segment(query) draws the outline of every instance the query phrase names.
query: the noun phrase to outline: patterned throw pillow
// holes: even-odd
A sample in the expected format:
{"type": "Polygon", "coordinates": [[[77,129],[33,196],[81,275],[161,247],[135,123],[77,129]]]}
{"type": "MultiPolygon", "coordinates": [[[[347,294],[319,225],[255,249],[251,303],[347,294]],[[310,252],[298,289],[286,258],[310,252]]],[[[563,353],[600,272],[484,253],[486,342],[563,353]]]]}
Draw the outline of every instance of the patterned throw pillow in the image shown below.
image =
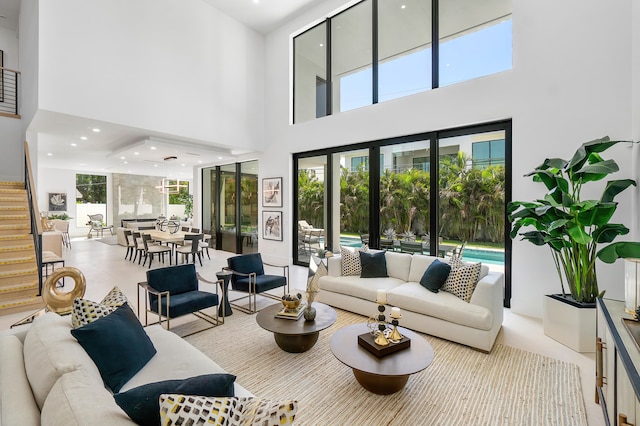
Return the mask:
{"type": "Polygon", "coordinates": [[[125,303],[129,303],[129,307],[133,307],[129,301],[122,291],[115,285],[112,290],[104,297],[100,303],[104,305],[114,307],[119,307],[125,303]]]}
{"type": "Polygon", "coordinates": [[[116,286],[104,297],[100,303],[94,302],[87,299],[76,298],[73,303],[72,318],[72,327],[76,329],[108,315],[114,311],[118,307],[126,303],[131,307],[131,305],[122,291],[116,286]]]}
{"type": "Polygon", "coordinates": [[[171,394],[162,394],[160,398],[160,410],[161,424],[166,426],[194,424],[206,424],[214,426],[248,426],[252,425],[259,426],[278,426],[292,425],[298,408],[296,400],[291,400],[278,402],[265,400],[257,398],[235,397],[214,397],[190,396],[171,394]]]}
{"type": "Polygon", "coordinates": [[[341,253],[341,276],[360,276],[362,271],[361,263],[360,258],[359,251],[367,252],[368,246],[365,244],[358,250],[345,247],[341,247],[340,251],[341,253]]]}
{"type": "Polygon", "coordinates": [[[481,267],[481,263],[466,264],[461,259],[453,257],[446,262],[451,265],[451,270],[441,290],[449,292],[455,295],[464,301],[469,302],[473,294],[479,278],[481,267]]]}

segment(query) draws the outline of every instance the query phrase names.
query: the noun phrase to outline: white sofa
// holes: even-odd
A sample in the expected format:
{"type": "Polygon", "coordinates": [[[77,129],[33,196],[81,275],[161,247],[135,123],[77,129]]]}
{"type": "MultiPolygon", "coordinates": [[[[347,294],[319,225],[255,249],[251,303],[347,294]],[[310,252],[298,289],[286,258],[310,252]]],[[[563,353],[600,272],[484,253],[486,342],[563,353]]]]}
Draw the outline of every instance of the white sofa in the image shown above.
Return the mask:
{"type": "MultiPolygon", "coordinates": [[[[135,424],[116,403],[111,392],[105,387],[97,367],[82,347],[71,334],[70,318],[48,313],[37,318],[32,325],[25,330],[10,330],[0,335],[0,426],[63,425],[130,425],[135,424]]],[[[145,329],[157,352],[149,362],[122,387],[121,392],[149,383],[174,379],[182,379],[205,374],[224,373],[223,369],[205,355],[176,335],[155,324],[145,329]]],[[[236,382],[235,396],[254,396],[236,382]]]]}
{"type": "Polygon", "coordinates": [[[388,278],[362,278],[358,276],[341,276],[341,256],[328,257],[328,275],[320,277],[318,300],[335,307],[367,316],[377,315],[376,293],[378,289],[386,290],[389,305],[401,308],[402,316],[400,326],[473,347],[485,351],[491,351],[503,321],[503,298],[504,276],[501,272],[490,272],[484,264],[477,284],[469,303],[444,290],[434,294],[422,286],[419,282],[427,268],[437,257],[386,251],[385,256],[388,278]]]}

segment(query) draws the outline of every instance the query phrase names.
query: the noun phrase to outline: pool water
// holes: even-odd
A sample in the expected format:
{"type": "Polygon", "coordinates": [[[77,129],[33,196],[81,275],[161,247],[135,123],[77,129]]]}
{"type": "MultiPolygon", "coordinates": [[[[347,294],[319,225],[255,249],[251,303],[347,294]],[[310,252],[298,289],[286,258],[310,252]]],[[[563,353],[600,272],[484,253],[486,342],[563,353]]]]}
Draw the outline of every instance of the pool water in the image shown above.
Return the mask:
{"type": "MultiPolygon", "coordinates": [[[[467,262],[481,262],[487,264],[500,265],[504,265],[504,251],[496,249],[484,249],[465,247],[463,254],[463,260],[467,262]]],[[[358,248],[363,246],[359,237],[341,236],[340,239],[340,245],[342,246],[358,248]]]]}

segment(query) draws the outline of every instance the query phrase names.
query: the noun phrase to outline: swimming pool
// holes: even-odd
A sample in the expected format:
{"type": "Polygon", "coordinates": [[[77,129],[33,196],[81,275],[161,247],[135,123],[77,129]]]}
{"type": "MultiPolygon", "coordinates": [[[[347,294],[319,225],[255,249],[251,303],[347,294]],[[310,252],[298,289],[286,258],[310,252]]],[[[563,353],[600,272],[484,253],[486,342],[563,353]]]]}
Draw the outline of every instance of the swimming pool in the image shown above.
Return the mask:
{"type": "MultiPolygon", "coordinates": [[[[504,251],[497,249],[484,249],[469,247],[465,247],[463,254],[463,260],[469,262],[479,262],[487,264],[500,265],[504,266],[504,251]]],[[[342,246],[358,248],[362,246],[360,238],[356,237],[341,235],[340,238],[340,245],[342,246]]]]}

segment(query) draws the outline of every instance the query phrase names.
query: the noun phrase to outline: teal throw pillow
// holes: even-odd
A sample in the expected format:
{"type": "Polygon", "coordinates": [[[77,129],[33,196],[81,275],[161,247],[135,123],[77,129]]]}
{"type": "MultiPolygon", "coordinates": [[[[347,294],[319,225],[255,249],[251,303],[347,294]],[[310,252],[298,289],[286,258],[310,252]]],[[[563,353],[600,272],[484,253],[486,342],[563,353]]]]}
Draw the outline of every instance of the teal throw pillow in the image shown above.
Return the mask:
{"type": "Polygon", "coordinates": [[[442,286],[443,286],[447,279],[451,270],[451,266],[448,264],[435,259],[428,267],[420,280],[420,284],[428,290],[437,294],[442,286]]]}
{"type": "Polygon", "coordinates": [[[114,395],[116,403],[126,412],[129,417],[139,425],[156,426],[160,424],[160,395],[167,394],[196,395],[210,397],[234,397],[234,384],[236,376],[229,374],[223,373],[197,376],[182,380],[170,380],[146,384],[114,395]]]}
{"type": "Polygon", "coordinates": [[[361,278],[369,278],[388,277],[386,263],[385,252],[365,252],[361,251],[359,252],[362,269],[361,274],[361,278]]]}
{"type": "Polygon", "coordinates": [[[144,367],[151,358],[156,354],[156,350],[138,319],[126,303],[107,316],[100,318],[89,324],[76,329],[72,329],[71,333],[88,354],[96,365],[107,387],[116,392],[140,370],[144,367]]]}

